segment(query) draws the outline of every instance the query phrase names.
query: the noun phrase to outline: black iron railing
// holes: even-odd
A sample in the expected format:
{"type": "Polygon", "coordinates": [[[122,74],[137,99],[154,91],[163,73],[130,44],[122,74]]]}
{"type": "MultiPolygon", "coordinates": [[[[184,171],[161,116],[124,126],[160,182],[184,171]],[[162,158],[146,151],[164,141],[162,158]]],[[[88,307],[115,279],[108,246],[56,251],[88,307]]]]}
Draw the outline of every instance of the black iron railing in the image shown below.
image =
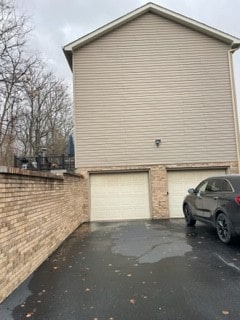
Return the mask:
{"type": "Polygon", "coordinates": [[[15,156],[14,159],[14,167],[23,169],[34,170],[41,170],[45,171],[56,170],[61,170],[74,171],[75,169],[75,164],[74,157],[71,157],[64,155],[57,156],[53,155],[47,155],[47,156],[25,157],[19,157],[15,156]]]}

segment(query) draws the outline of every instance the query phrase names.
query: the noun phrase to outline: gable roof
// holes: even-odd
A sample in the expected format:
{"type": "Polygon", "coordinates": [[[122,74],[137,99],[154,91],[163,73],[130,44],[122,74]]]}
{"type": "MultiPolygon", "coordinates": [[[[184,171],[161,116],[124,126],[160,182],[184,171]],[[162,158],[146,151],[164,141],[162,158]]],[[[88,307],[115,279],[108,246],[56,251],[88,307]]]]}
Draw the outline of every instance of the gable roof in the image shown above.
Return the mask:
{"type": "Polygon", "coordinates": [[[72,54],[74,50],[100,37],[117,28],[138,17],[146,13],[150,12],[158,15],[188,27],[192,29],[205,34],[209,36],[230,45],[230,48],[236,49],[240,47],[240,39],[211,27],[192,19],[179,14],[150,2],[127,14],[115,20],[80,38],[64,46],[63,50],[71,69],[72,69],[72,54]]]}

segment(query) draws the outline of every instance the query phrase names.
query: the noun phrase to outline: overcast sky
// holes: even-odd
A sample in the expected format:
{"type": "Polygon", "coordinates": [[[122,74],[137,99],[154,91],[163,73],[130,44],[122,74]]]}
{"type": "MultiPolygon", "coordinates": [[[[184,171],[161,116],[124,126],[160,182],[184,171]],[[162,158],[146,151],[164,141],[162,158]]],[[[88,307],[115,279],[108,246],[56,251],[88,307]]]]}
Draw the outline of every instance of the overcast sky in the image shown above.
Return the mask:
{"type": "MultiPolygon", "coordinates": [[[[149,2],[142,0],[57,0],[15,0],[20,10],[29,16],[33,27],[31,42],[42,54],[42,56],[53,71],[71,83],[71,72],[62,51],[62,47],[72,41],[75,40],[113,20],[149,2]]],[[[240,38],[240,0],[155,0],[154,3],[171,10],[191,18],[239,38],[240,38]]],[[[239,109],[240,101],[240,49],[234,55],[234,65],[239,109]]]]}

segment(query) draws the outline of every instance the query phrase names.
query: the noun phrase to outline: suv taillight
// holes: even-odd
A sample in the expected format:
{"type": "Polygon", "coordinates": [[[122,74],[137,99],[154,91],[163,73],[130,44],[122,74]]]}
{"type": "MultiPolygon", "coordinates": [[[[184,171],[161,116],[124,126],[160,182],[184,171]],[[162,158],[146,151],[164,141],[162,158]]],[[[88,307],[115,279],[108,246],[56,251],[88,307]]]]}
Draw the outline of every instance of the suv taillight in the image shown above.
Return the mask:
{"type": "Polygon", "coordinates": [[[235,201],[238,202],[236,203],[240,205],[240,195],[239,195],[235,197],[235,201]]]}

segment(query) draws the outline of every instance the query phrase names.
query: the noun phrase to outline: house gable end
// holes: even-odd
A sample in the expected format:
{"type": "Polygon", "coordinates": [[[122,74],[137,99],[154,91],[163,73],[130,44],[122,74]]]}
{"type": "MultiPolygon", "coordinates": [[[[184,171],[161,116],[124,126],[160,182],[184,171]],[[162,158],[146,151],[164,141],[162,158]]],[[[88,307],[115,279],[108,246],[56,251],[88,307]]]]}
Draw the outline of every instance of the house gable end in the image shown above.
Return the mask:
{"type": "Polygon", "coordinates": [[[153,13],[159,16],[179,24],[190,28],[196,31],[207,35],[218,40],[223,42],[227,44],[232,48],[238,48],[240,45],[240,39],[237,38],[201,23],[169,10],[159,6],[152,3],[147,4],[125,15],[86,35],[64,46],[63,50],[67,60],[72,69],[72,54],[74,50],[83,46],[110,32],[143,15],[148,12],[153,13]]]}
{"type": "Polygon", "coordinates": [[[228,59],[227,55],[228,45],[184,26],[175,23],[165,18],[160,19],[156,14],[146,13],[121,27],[74,51],[74,94],[76,141],[77,166],[94,165],[98,164],[105,165],[163,163],[203,161],[214,161],[217,155],[225,160],[234,160],[236,152],[235,147],[231,94],[228,59]],[[161,139],[161,145],[157,150],[154,143],[157,138],[161,139]],[[219,140],[223,127],[225,136],[219,140]],[[224,155],[221,153],[224,144],[224,155]],[[188,149],[187,155],[185,151],[186,145],[188,149]],[[88,141],[94,141],[94,146],[88,141]]]}

